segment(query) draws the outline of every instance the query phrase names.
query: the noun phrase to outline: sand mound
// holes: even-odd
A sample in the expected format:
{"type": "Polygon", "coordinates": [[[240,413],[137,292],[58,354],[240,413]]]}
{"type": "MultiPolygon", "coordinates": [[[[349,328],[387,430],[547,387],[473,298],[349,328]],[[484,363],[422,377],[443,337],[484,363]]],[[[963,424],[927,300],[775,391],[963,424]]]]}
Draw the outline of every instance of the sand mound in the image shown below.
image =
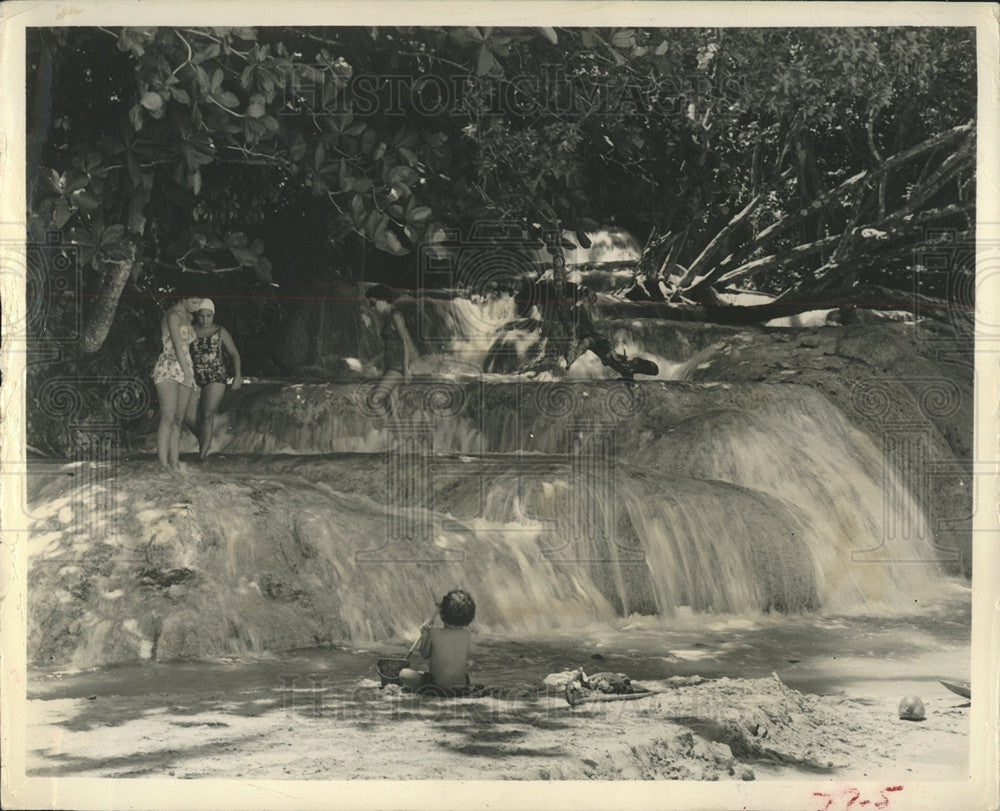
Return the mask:
{"type": "Polygon", "coordinates": [[[934,750],[958,753],[968,744],[966,712],[931,702],[927,721],[919,724],[897,720],[893,701],[801,694],[776,679],[722,679],[671,687],[677,681],[643,682],[646,687],[665,690],[646,699],[569,707],[562,694],[515,688],[482,699],[439,699],[383,692],[370,680],[330,684],[314,674],[313,688],[300,692],[267,676],[261,665],[250,664],[226,676],[228,688],[221,691],[211,678],[198,678],[188,665],[181,680],[169,665],[142,690],[122,690],[113,673],[55,677],[42,681],[31,693],[28,774],[118,777],[167,773],[179,777],[228,777],[332,779],[656,779],[727,780],[855,773],[897,775],[934,750]],[[192,749],[191,730],[197,728],[199,741],[192,749]]]}

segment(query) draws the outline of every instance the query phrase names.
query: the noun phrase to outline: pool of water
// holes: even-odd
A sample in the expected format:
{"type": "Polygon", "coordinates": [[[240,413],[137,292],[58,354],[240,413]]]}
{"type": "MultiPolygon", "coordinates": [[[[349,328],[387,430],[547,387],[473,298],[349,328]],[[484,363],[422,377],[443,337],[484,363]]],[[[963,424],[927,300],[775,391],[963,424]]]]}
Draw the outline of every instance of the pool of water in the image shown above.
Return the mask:
{"type": "MultiPolygon", "coordinates": [[[[965,582],[947,581],[932,601],[916,606],[911,614],[761,615],[753,617],[697,614],[680,610],[673,618],[634,617],[623,619],[612,626],[594,624],[578,630],[525,639],[475,635],[471,671],[474,681],[500,687],[539,683],[549,674],[583,666],[587,672],[621,671],[638,681],[693,675],[709,678],[761,678],[776,673],[789,687],[816,694],[881,692],[879,683],[925,683],[938,690],[937,679],[965,680],[969,678],[971,591],[965,582]]],[[[40,699],[119,695],[232,693],[259,690],[315,689],[320,684],[336,691],[376,678],[375,661],[382,656],[402,656],[410,642],[404,639],[368,648],[328,647],[303,649],[251,659],[123,664],[75,672],[33,667],[27,697],[40,699]]]]}

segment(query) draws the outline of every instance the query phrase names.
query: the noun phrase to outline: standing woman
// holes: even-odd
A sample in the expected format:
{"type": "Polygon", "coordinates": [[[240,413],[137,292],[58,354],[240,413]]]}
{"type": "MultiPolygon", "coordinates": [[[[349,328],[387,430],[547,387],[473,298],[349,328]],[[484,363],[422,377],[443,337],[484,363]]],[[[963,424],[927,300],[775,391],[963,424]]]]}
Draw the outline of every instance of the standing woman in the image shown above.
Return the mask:
{"type": "Polygon", "coordinates": [[[375,284],[366,291],[366,299],[373,307],[382,320],[380,332],[384,347],[383,358],[383,373],[373,392],[373,402],[381,408],[388,415],[390,407],[390,398],[394,390],[403,382],[409,383],[412,379],[410,364],[418,356],[402,315],[394,305],[397,297],[392,289],[382,284],[375,284]]]}
{"type": "Polygon", "coordinates": [[[208,455],[213,436],[215,417],[225,391],[227,378],[226,366],[223,355],[223,349],[231,357],[234,369],[233,390],[239,389],[242,383],[241,360],[232,337],[226,329],[214,323],[215,307],[211,299],[203,299],[198,306],[194,326],[195,338],[190,347],[190,354],[193,362],[195,382],[201,388],[200,397],[197,393],[188,406],[188,421],[198,426],[200,459],[204,460],[208,455]]]}
{"type": "Polygon", "coordinates": [[[157,454],[162,469],[180,471],[184,469],[179,460],[179,443],[182,423],[191,397],[196,389],[189,348],[195,337],[192,325],[192,313],[196,311],[202,300],[198,298],[185,298],[169,309],[161,320],[162,351],[153,368],[152,376],[157,392],[160,410],[160,417],[157,434],[157,454]]]}

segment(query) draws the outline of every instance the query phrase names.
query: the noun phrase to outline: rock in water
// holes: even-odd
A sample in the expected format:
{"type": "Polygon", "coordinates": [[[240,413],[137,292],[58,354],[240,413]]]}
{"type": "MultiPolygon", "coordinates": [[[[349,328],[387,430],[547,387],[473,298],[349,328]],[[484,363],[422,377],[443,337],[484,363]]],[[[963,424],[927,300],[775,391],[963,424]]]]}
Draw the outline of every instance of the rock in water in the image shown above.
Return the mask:
{"type": "Polygon", "coordinates": [[[922,701],[919,697],[911,695],[903,698],[900,703],[898,708],[899,718],[903,720],[920,721],[924,720],[926,716],[925,708],[922,701]]]}

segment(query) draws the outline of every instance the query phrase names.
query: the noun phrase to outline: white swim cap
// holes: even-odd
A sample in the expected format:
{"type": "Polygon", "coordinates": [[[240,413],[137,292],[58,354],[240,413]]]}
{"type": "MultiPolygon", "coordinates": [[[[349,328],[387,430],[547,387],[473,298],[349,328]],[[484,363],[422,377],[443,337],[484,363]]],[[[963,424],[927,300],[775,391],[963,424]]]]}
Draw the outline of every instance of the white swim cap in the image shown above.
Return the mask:
{"type": "Polygon", "coordinates": [[[215,314],[215,306],[211,299],[206,298],[202,299],[198,306],[198,310],[206,309],[215,314]]]}

